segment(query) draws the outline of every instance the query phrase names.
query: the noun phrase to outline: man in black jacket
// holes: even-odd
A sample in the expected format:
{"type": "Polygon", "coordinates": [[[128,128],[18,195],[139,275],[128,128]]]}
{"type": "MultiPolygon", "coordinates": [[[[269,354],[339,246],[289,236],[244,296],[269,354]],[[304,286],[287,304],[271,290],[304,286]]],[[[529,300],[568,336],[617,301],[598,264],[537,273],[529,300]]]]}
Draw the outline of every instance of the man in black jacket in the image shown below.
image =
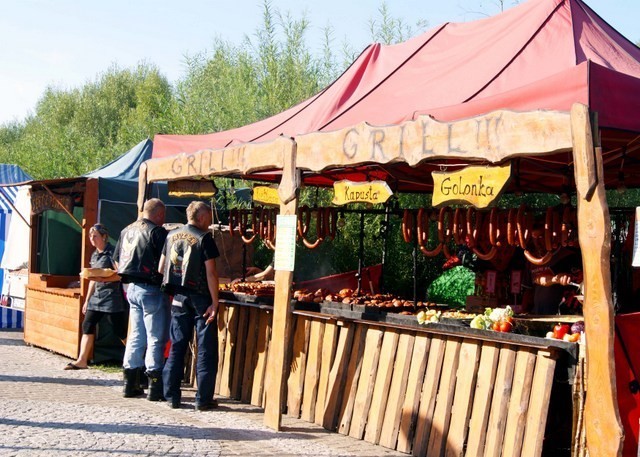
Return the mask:
{"type": "Polygon", "coordinates": [[[169,310],[168,299],[160,288],[162,278],[158,271],[158,267],[167,232],[162,226],[165,220],[165,204],[155,197],[145,202],[142,217],[125,228],[121,233],[115,252],[115,259],[118,265],[118,271],[123,283],[128,284],[127,297],[130,304],[129,332],[123,361],[124,375],[124,397],[134,397],[143,394],[139,381],[141,372],[145,369],[149,380],[148,400],[153,401],[163,400],[162,389],[162,371],[164,363],[164,349],[168,338],[169,310]]]}
{"type": "Polygon", "coordinates": [[[181,400],[180,384],[184,373],[184,360],[195,326],[197,338],[197,361],[196,374],[197,378],[196,409],[202,411],[217,408],[217,403],[213,398],[218,361],[218,332],[216,320],[218,309],[218,276],[215,259],[220,255],[209,227],[212,221],[211,209],[203,202],[194,201],[186,209],[188,225],[168,233],[160,265],[163,276],[163,286],[166,292],[172,295],[170,336],[171,342],[171,350],[163,372],[164,378],[164,393],[172,408],[180,408],[181,400]]]}

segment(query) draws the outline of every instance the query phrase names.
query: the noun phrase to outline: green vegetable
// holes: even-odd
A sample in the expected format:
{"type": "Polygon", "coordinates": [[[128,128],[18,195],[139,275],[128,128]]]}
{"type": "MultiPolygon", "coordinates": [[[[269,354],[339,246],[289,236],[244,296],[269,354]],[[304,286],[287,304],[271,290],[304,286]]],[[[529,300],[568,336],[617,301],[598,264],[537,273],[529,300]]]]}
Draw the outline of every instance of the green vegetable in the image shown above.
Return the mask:
{"type": "Polygon", "coordinates": [[[475,273],[463,266],[457,266],[446,271],[432,282],[427,291],[429,301],[460,307],[464,306],[466,302],[466,297],[474,293],[475,277],[475,273]]]}

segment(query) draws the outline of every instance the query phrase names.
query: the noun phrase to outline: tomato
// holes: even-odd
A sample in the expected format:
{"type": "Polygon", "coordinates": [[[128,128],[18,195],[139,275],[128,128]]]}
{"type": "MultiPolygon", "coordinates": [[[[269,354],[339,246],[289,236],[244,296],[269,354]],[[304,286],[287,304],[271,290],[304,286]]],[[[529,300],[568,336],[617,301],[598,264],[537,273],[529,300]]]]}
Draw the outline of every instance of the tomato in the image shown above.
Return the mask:
{"type": "Polygon", "coordinates": [[[513,324],[507,320],[505,320],[500,322],[499,329],[500,332],[511,332],[512,328],[513,328],[513,324]]]}
{"type": "Polygon", "coordinates": [[[492,330],[496,331],[500,331],[500,323],[501,322],[497,321],[492,324],[492,330]]]}
{"type": "Polygon", "coordinates": [[[513,320],[514,321],[512,316],[508,316],[503,319],[511,324],[513,324],[513,320]]]}
{"type": "Polygon", "coordinates": [[[568,333],[571,327],[567,324],[563,324],[557,323],[553,328],[553,330],[554,338],[559,339],[563,339],[564,335],[568,333]]]}

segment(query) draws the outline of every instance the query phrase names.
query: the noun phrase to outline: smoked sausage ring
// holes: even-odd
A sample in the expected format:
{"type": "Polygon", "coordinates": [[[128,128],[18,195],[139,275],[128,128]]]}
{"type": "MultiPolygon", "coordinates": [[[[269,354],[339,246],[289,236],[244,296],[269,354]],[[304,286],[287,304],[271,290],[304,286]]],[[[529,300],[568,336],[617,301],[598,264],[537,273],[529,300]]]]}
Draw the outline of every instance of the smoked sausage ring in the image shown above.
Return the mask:
{"type": "Polygon", "coordinates": [[[544,231],[544,235],[545,247],[547,251],[553,250],[554,233],[553,214],[554,212],[553,207],[548,207],[546,211],[545,220],[544,231]]]}
{"type": "Polygon", "coordinates": [[[454,215],[453,230],[453,234],[454,240],[457,245],[462,245],[466,243],[465,236],[466,238],[466,218],[464,210],[460,208],[456,208],[454,215]]]}
{"type": "Polygon", "coordinates": [[[229,228],[230,236],[234,237],[234,229],[238,224],[239,214],[238,209],[234,208],[234,209],[229,210],[229,228]]]}
{"type": "Polygon", "coordinates": [[[304,205],[300,207],[299,206],[298,211],[297,232],[299,238],[303,238],[306,234],[308,230],[310,222],[311,213],[309,207],[304,205]]]}
{"type": "Polygon", "coordinates": [[[495,245],[491,245],[490,238],[491,238],[490,233],[492,229],[491,219],[483,220],[481,213],[477,213],[475,225],[474,246],[472,250],[480,260],[490,261],[497,255],[497,249],[495,245]],[[482,252],[480,248],[481,244],[485,243],[488,239],[490,247],[488,252],[482,252]],[[485,229],[486,226],[486,233],[483,233],[485,229]]]}
{"type": "Polygon", "coordinates": [[[482,216],[474,207],[470,206],[467,210],[466,221],[467,232],[466,236],[467,240],[467,244],[470,249],[476,246],[477,239],[478,233],[478,228],[482,221],[482,216]],[[475,219],[473,218],[475,213],[475,219]]]}
{"type": "Polygon", "coordinates": [[[547,264],[552,258],[555,253],[554,251],[547,251],[544,256],[540,257],[535,256],[526,249],[524,251],[525,258],[534,265],[538,266],[542,266],[547,264]]]}
{"type": "Polygon", "coordinates": [[[561,245],[566,247],[567,246],[575,246],[577,223],[575,209],[568,204],[563,211],[561,226],[561,245]]]}
{"type": "Polygon", "coordinates": [[[319,207],[316,211],[316,232],[317,236],[316,241],[312,242],[308,240],[304,237],[302,237],[302,241],[305,246],[309,249],[314,249],[318,247],[323,240],[324,234],[324,228],[323,219],[324,209],[319,207]]]}
{"type": "Polygon", "coordinates": [[[438,225],[438,240],[442,243],[448,242],[452,239],[453,225],[453,217],[452,211],[450,207],[442,207],[439,212],[438,225]]]}
{"type": "Polygon", "coordinates": [[[442,251],[443,243],[439,242],[433,250],[429,250],[426,245],[428,243],[429,235],[429,213],[426,214],[426,221],[425,218],[425,213],[424,208],[420,208],[418,212],[417,220],[416,225],[418,242],[420,250],[425,256],[429,257],[433,257],[437,255],[442,251]]]}
{"type": "Polygon", "coordinates": [[[242,241],[246,244],[251,244],[254,240],[256,236],[256,224],[257,210],[254,208],[251,212],[251,224],[252,236],[250,237],[247,236],[247,228],[249,215],[248,211],[241,213],[240,219],[241,223],[241,235],[242,241]]]}
{"type": "Polygon", "coordinates": [[[491,246],[496,246],[498,241],[498,213],[496,208],[491,208],[489,215],[488,235],[491,246]]]}
{"type": "Polygon", "coordinates": [[[528,217],[529,213],[526,213],[526,206],[523,202],[519,207],[517,215],[517,226],[518,236],[520,247],[524,250],[526,250],[528,241],[531,236],[532,226],[530,222],[528,217]]]}
{"type": "Polygon", "coordinates": [[[454,227],[453,226],[453,218],[454,214],[451,208],[447,206],[440,209],[438,223],[438,239],[443,246],[442,251],[446,258],[449,259],[451,256],[448,244],[451,240],[453,236],[454,227]]]}
{"type": "Polygon", "coordinates": [[[334,241],[337,231],[337,213],[334,207],[326,207],[325,210],[325,236],[334,241]]]}
{"type": "Polygon", "coordinates": [[[402,225],[402,234],[403,238],[406,243],[411,243],[413,238],[414,219],[413,214],[409,209],[405,209],[403,214],[402,225]]]}
{"type": "Polygon", "coordinates": [[[511,208],[508,213],[507,230],[507,242],[509,246],[519,246],[518,234],[517,225],[517,214],[518,210],[511,208]]]}
{"type": "Polygon", "coordinates": [[[268,240],[269,236],[269,209],[265,207],[262,207],[260,214],[259,234],[262,240],[268,240]]]}

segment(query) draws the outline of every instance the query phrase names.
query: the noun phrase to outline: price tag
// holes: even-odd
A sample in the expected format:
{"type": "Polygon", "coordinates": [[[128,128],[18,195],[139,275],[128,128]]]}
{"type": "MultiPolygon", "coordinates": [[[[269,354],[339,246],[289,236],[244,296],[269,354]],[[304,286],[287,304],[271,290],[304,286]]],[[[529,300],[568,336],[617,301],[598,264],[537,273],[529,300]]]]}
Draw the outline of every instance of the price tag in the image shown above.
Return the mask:
{"type": "Polygon", "coordinates": [[[486,289],[487,293],[492,294],[494,294],[496,289],[496,284],[497,272],[493,270],[491,270],[486,272],[486,289]]]}
{"type": "Polygon", "coordinates": [[[515,270],[511,272],[511,285],[510,289],[512,294],[519,294],[521,291],[521,287],[522,271],[520,270],[515,270]]]}

